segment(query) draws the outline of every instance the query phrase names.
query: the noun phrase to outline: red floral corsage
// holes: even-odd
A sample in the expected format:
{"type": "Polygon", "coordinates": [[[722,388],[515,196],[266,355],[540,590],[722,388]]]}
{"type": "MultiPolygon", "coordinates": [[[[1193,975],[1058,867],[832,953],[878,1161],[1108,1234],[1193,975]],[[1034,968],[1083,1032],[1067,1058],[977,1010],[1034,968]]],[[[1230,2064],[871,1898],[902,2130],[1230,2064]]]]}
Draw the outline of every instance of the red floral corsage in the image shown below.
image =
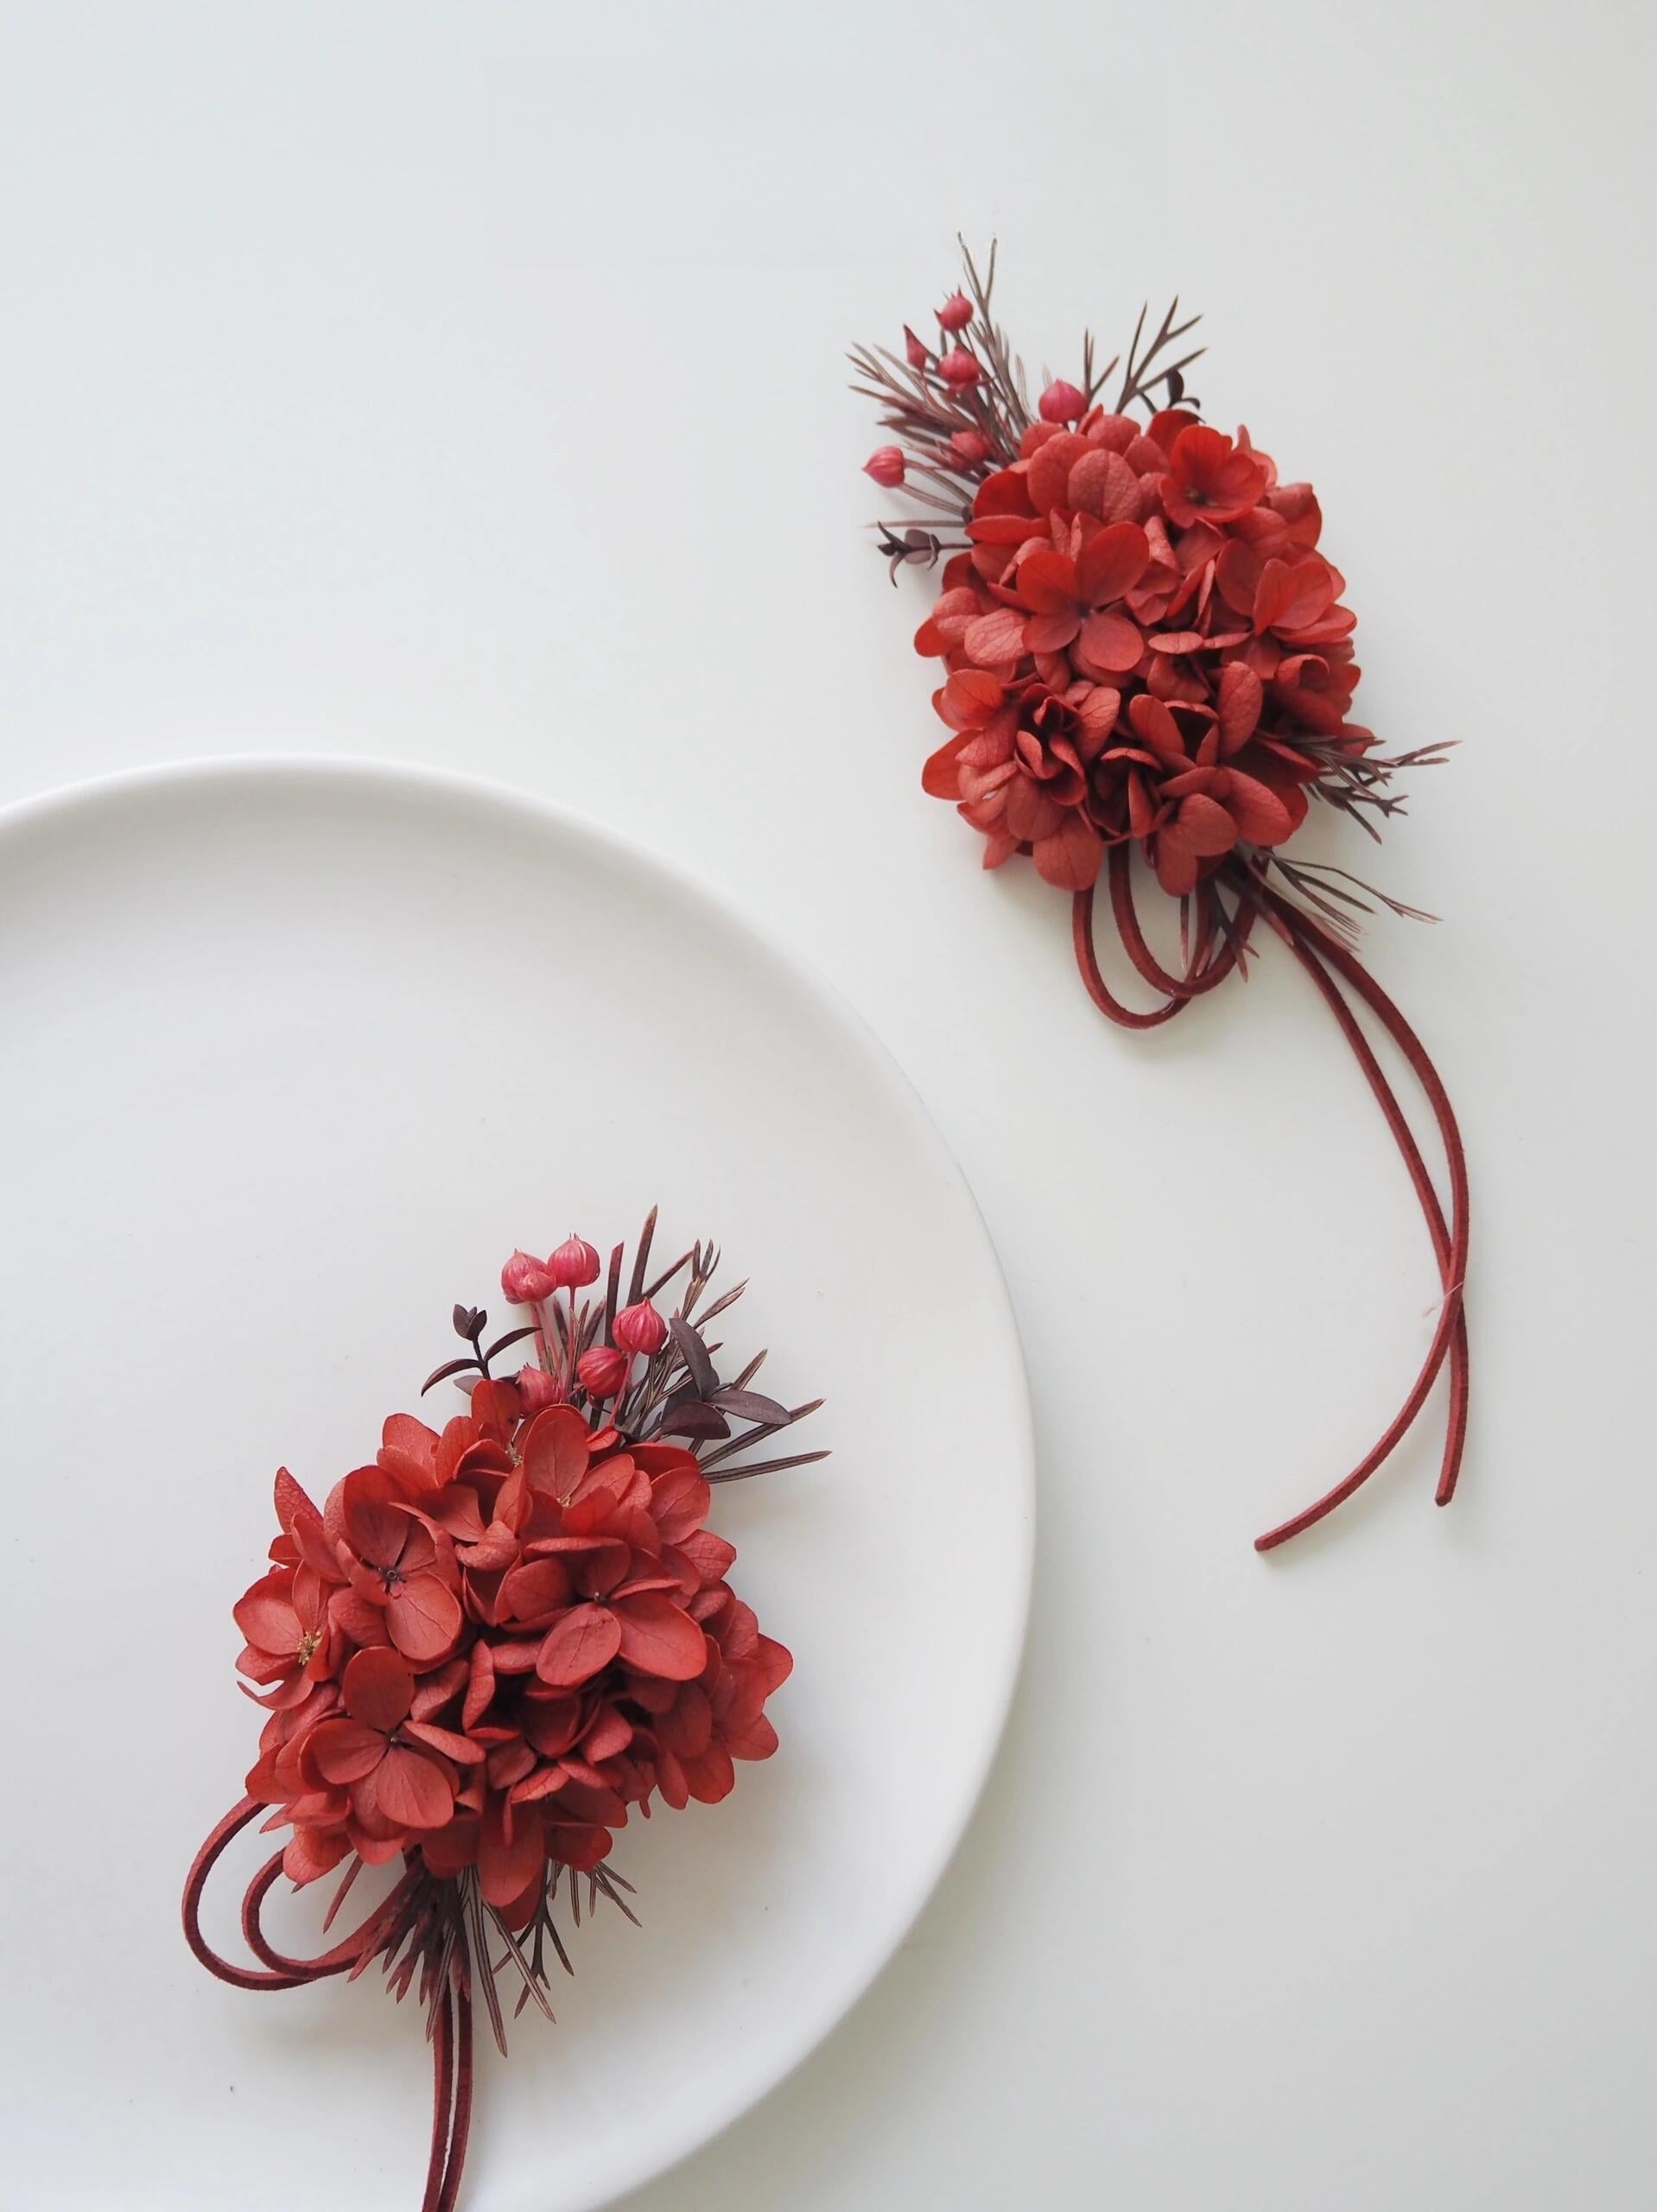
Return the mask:
{"type": "Polygon", "coordinates": [[[905,493],[914,512],[878,527],[890,569],[943,561],[943,589],[914,643],[945,671],[933,704],[951,734],[926,762],[921,781],[981,833],[987,868],[1020,855],[1072,899],[1074,955],[1094,1003],[1116,1023],[1143,1030],[1165,1022],[1244,966],[1261,924],[1289,948],[1315,982],[1360,1064],[1404,1160],[1432,1243],[1444,1295],[1428,1355],[1399,1412],[1353,1471],[1316,1503],[1257,1540],[1267,1550],[1323,1518],[1381,1466],[1413,1425],[1442,1369],[1450,1370],[1450,1405],[1437,1500],[1447,1504],[1457,1485],[1468,1418],[1468,1347],[1463,1296],[1468,1251],[1468,1188],[1463,1144],[1444,1084],[1417,1036],[1348,943],[1371,895],[1400,913],[1414,913],[1346,873],[1285,851],[1317,801],[1368,830],[1400,809],[1398,773],[1439,761],[1440,743],[1389,756],[1350,715],[1359,674],[1342,575],[1320,549],[1322,514],[1310,484],[1286,481],[1244,429],[1231,435],[1203,423],[1184,379],[1202,348],[1180,349],[1196,323],[1172,306],[1149,339],[1143,310],[1127,354],[1101,365],[1084,337],[1077,381],[1053,380],[1031,405],[1021,365],[991,313],[994,253],[982,278],[968,254],[965,287],[943,303],[933,343],[905,327],[904,353],[859,347],[851,359],[898,442],[880,446],[864,466],[878,485],[905,493]],[[1393,1040],[1423,1088],[1447,1156],[1448,1218],[1398,1101],[1359,1020],[1361,1009],[1393,1040]],[[1095,892],[1102,871],[1120,947],[1159,1000],[1143,1010],[1126,1005],[1104,981],[1095,947],[1095,892]],[[1181,956],[1176,969],[1155,956],[1140,925],[1133,887],[1135,854],[1178,911],[1181,956]]]}
{"type": "Polygon", "coordinates": [[[422,2212],[450,2212],[458,2198],[470,2117],[474,1990],[504,2051],[505,2020],[496,1975],[506,1970],[549,2018],[550,1959],[570,1969],[556,1914],[609,1902],[631,1919],[630,1886],[607,1861],[631,1808],[719,1802],[733,1786],[735,1761],[767,1758],[778,1741],[765,1707],[792,1663],[727,1582],[735,1548],[706,1525],[713,1485],[822,1459],[822,1452],[756,1458],[749,1452],[816,1408],[784,1406],[752,1388],[763,1353],[724,1382],[703,1332],[741,1287],[704,1303],[719,1255],[701,1243],[647,1282],[654,1211],[638,1239],[624,1299],[620,1245],[600,1294],[598,1251],[574,1236],[543,1262],[516,1252],[502,1272],[504,1294],[533,1318],[486,1344],[486,1314],[457,1306],[453,1325],[467,1350],[441,1365],[423,1388],[454,1380],[469,1391],[469,1408],[438,1430],[405,1413],[387,1419],[376,1459],[336,1482],[320,1509],[286,1470],[276,1474],[271,1566],[233,1608],[245,1644],[236,1666],[268,1716],[244,1794],[202,1844],[184,1889],[184,1932],[199,1960],[241,1989],[278,1990],[380,1964],[397,1999],[417,1986],[435,2056],[435,2118],[422,2212]],[[399,1866],[394,1887],[348,1936],[308,1959],[280,1953],[263,1933],[261,1909],[279,1877],[303,1885],[344,1867],[328,1921],[365,1865],[399,1866]],[[213,1950],[199,1926],[202,1889],[225,1847],[259,1814],[289,1837],[247,1886],[240,1923],[258,1967],[239,1967],[213,1950]],[[536,1358],[509,1377],[492,1371],[510,1347],[532,1342],[536,1358]],[[670,1319],[655,1302],[680,1277],[683,1293],[670,1319]]]}

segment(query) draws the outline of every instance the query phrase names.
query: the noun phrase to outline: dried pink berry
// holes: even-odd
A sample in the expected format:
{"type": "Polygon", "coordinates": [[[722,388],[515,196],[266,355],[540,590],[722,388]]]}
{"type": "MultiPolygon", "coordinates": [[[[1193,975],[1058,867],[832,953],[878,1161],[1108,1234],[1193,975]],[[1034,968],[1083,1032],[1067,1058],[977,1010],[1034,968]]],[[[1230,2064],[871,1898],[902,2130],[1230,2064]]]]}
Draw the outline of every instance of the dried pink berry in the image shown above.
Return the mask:
{"type": "Polygon", "coordinates": [[[612,1346],[594,1346],[583,1354],[577,1363],[577,1376],[583,1389],[594,1401],[611,1396],[625,1382],[630,1363],[627,1354],[612,1346]]]}
{"type": "Polygon", "coordinates": [[[895,488],[904,484],[905,471],[905,455],[898,446],[890,444],[876,448],[864,465],[864,471],[878,484],[887,488],[895,488]]]}
{"type": "Polygon", "coordinates": [[[516,1379],[520,1399],[525,1411],[530,1413],[539,1412],[552,1405],[566,1402],[566,1393],[561,1382],[537,1365],[526,1364],[519,1372],[516,1379]]]}
{"type": "Polygon", "coordinates": [[[938,365],[938,373],[945,382],[959,390],[967,390],[981,381],[981,366],[972,354],[962,348],[955,348],[943,356],[938,365]]]}
{"type": "Polygon", "coordinates": [[[617,1315],[613,1330],[616,1343],[625,1353],[653,1356],[667,1342],[668,1325],[647,1299],[621,1310],[617,1315]]]}
{"type": "Polygon", "coordinates": [[[1066,423],[1078,420],[1085,411],[1087,404],[1085,396],[1073,383],[1059,378],[1051,384],[1042,394],[1038,404],[1039,412],[1043,420],[1051,423],[1066,423]]]}
{"type": "Polygon", "coordinates": [[[600,1271],[600,1258],[596,1249],[573,1233],[551,1255],[548,1264],[556,1285],[561,1287],[583,1287],[595,1281],[600,1271]]]}
{"type": "Polygon", "coordinates": [[[521,1305],[537,1303],[550,1297],[556,1287],[556,1278],[548,1265],[521,1250],[515,1250],[501,1271],[502,1292],[510,1302],[521,1305]]]}
{"type": "Polygon", "coordinates": [[[949,297],[938,311],[937,319],[942,327],[950,334],[959,333],[972,321],[974,311],[973,305],[964,294],[957,291],[949,297]]]}

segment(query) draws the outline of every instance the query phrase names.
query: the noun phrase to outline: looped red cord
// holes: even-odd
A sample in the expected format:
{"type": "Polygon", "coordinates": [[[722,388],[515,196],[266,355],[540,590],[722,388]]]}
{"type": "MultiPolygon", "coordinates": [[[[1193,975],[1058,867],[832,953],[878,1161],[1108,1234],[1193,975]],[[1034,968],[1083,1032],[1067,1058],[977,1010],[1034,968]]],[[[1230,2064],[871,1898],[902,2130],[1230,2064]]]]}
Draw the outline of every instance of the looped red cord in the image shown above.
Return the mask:
{"type": "MultiPolygon", "coordinates": [[[[254,1874],[244,1895],[240,1921],[251,1949],[265,1963],[265,1971],[239,1967],[213,1948],[200,1928],[200,1910],[206,1880],[228,1845],[265,1807],[246,1796],[219,1821],[198,1851],[187,1878],[181,1907],[185,1938],[196,1958],[219,1980],[240,1990],[267,1991],[295,1988],[338,1974],[359,1972],[373,1958],[412,1897],[419,1878],[411,1869],[348,1937],[310,1959],[291,1959],[276,1950],[263,1934],[260,1916],[266,1897],[282,1872],[283,1854],[277,1852],[254,1874]]],[[[473,2073],[471,1996],[465,1969],[458,1952],[451,1956],[447,1984],[435,2009],[432,2030],[434,2102],[431,2149],[421,2212],[453,2212],[458,2197],[470,2124],[473,2073]]]]}
{"type": "Polygon", "coordinates": [[[1135,969],[1152,987],[1187,1000],[1212,989],[1232,971],[1253,931],[1256,910],[1251,906],[1241,906],[1229,938],[1224,936],[1217,890],[1210,881],[1198,887],[1198,927],[1185,976],[1175,977],[1157,962],[1143,937],[1133,894],[1128,847],[1121,844],[1110,849],[1108,865],[1113,915],[1121,943],[1135,969]],[[1204,966],[1204,955],[1215,938],[1222,938],[1221,953],[1204,966]]]}
{"type": "Polygon", "coordinates": [[[1464,1447],[1469,1409],[1469,1347],[1463,1296],[1469,1241],[1469,1193],[1464,1149],[1453,1109],[1436,1066],[1400,1011],[1351,951],[1313,919],[1244,871],[1229,876],[1240,904],[1222,950],[1210,954],[1220,922],[1217,890],[1211,881],[1199,889],[1198,923],[1184,975],[1176,976],[1159,963],[1145,942],[1133,905],[1126,847],[1110,851],[1108,867],[1113,915],[1125,951],[1144,980],[1167,995],[1162,1006],[1144,1014],[1124,1007],[1102,983],[1093,942],[1093,891],[1078,892],[1073,903],[1073,936],[1082,978],[1095,1004],[1112,1020],[1133,1029],[1157,1027],[1220,981],[1236,965],[1258,913],[1263,913],[1311,976],[1333,1014],[1379,1104],[1411,1179],[1428,1230],[1444,1293],[1438,1324],[1423,1366],[1396,1416],[1353,1471],[1312,1505],[1256,1539],[1256,1550],[1271,1551],[1326,1517],[1383,1465],[1413,1426],[1442,1370],[1449,1366],[1450,1404],[1436,1502],[1447,1505],[1455,1492],[1464,1447]],[[1355,995],[1391,1038],[1413,1072],[1433,1113],[1445,1154],[1451,1193],[1449,1226],[1415,1138],[1341,984],[1355,995]]]}
{"type": "Polygon", "coordinates": [[[1120,1026],[1141,1031],[1159,1026],[1184,1009],[1191,999],[1213,988],[1231,971],[1253,918],[1216,951],[1216,925],[1211,894],[1205,887],[1184,976],[1177,978],[1156,964],[1140,931],[1127,881],[1126,849],[1112,848],[1108,865],[1113,910],[1123,944],[1140,974],[1156,988],[1169,994],[1161,1006],[1146,1012],[1129,1008],[1114,997],[1102,979],[1094,944],[1094,887],[1076,893],[1073,902],[1073,938],[1078,966],[1086,988],[1100,1009],[1120,1026]]]}
{"type": "Polygon", "coordinates": [[[1436,1503],[1447,1505],[1455,1494],[1464,1446],[1469,1408],[1469,1353],[1463,1297],[1470,1222],[1465,1152],[1448,1094],[1428,1053],[1394,1003],[1348,948],[1273,892],[1259,893],[1332,1010],[1378,1102],[1411,1177],[1432,1240],[1444,1294],[1436,1329],[1417,1380],[1391,1424],[1349,1475],[1310,1507],[1255,1541],[1257,1550],[1270,1550],[1317,1522],[1356,1491],[1382,1465],[1412,1427],[1446,1361],[1450,1367],[1451,1400],[1436,1503]],[[1451,1191],[1451,1224],[1447,1232],[1443,1211],[1413,1135],[1394,1095],[1334,976],[1338,975],[1377,1018],[1406,1060],[1432,1110],[1445,1154],[1451,1191]]]}

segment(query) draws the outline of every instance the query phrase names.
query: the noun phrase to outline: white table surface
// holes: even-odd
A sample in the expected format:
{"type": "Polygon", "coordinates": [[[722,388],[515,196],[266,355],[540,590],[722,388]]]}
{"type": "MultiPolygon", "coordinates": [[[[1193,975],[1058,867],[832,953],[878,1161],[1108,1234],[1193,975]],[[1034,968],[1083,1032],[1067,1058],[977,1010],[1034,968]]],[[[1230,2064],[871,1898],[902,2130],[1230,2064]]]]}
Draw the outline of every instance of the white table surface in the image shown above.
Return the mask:
{"type": "Polygon", "coordinates": [[[1043,1503],[1032,1640],[1007,1742],[968,1842],[899,1958],[828,2046],[732,2133],[630,2202],[636,2212],[1100,2204],[1148,2212],[1643,2212],[1657,2197],[1653,2042],[1651,875],[1649,304],[1651,15],[1632,4],[1098,9],[1078,4],[752,7],[64,5],[5,9],[0,130],[0,798],[165,758],[290,749],[444,763],[549,795],[680,859],[846,990],[917,1079],[979,1192],[1020,1310],[1038,1412],[1043,1503]],[[1209,315],[1203,399],[1317,484],[1361,625],[1364,717],[1399,745],[1463,739],[1372,868],[1443,923],[1375,926],[1373,963],[1437,1050],[1465,1121],[1475,1179],[1474,1432],[1459,1501],[1436,1513],[1426,1438],[1324,1531],[1267,1562],[1249,1539],[1340,1472],[1392,1410],[1430,1330],[1431,1257],[1378,1117],[1328,1021],[1282,957],[1154,1038],[1116,1033],[1090,1012],[1070,963],[1066,903],[1019,871],[986,880],[970,834],[918,791],[931,672],[908,649],[926,586],[892,589],[860,540],[873,424],[842,387],[842,346],[921,319],[952,277],[955,229],[1003,238],[1005,308],[1030,355],[1065,366],[1076,324],[1121,334],[1141,297],[1178,286],[1209,315]]]}

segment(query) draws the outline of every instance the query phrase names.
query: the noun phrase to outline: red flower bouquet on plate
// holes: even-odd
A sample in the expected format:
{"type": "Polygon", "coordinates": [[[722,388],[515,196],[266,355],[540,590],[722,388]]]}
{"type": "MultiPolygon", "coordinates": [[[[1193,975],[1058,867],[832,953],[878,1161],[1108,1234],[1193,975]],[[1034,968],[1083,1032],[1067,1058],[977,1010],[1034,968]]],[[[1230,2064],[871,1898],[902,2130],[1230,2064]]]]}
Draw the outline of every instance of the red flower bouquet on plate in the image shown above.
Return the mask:
{"type": "Polygon", "coordinates": [[[899,442],[878,448],[865,469],[882,488],[904,490],[917,512],[879,526],[890,568],[945,561],[942,590],[914,643],[943,669],[933,703],[950,734],[924,766],[924,789],[951,802],[983,839],[987,868],[1021,855],[1072,900],[1074,953],[1090,997],[1114,1022],[1142,1030],[1166,1022],[1243,966],[1261,924],[1292,951],[1328,1003],[1381,1108],[1420,1203],[1439,1270],[1443,1300],[1428,1356],[1399,1413],[1352,1471],[1315,1504],[1258,1540],[1268,1550],[1322,1518],[1365,1482],[1408,1432],[1443,1368],[1450,1369],[1450,1410],[1437,1497],[1445,1504],[1455,1491],[1466,1429],[1468,1191],[1462,1142],[1444,1085],[1415,1034],[1347,944],[1368,888],[1345,872],[1285,851],[1317,801],[1368,829],[1400,810],[1396,776],[1442,758],[1440,744],[1389,757],[1349,715],[1359,677],[1342,575],[1320,549],[1322,514],[1310,484],[1286,481],[1244,429],[1231,435],[1203,422],[1184,378],[1202,349],[1178,350],[1195,324],[1171,308],[1147,343],[1143,310],[1125,359],[1098,365],[1090,337],[1082,346],[1079,381],[1051,380],[1032,406],[1022,368],[991,314],[994,254],[984,279],[967,256],[968,286],[940,308],[934,346],[905,327],[904,353],[859,348],[851,359],[899,442]],[[1447,1154],[1449,1222],[1399,1103],[1357,1017],[1362,1007],[1393,1040],[1424,1089],[1447,1154]],[[1122,1003],[1104,980],[1095,950],[1095,889],[1102,872],[1122,951],[1159,1001],[1143,1011],[1122,1003]],[[1182,959],[1171,969],[1153,953],[1139,919],[1133,882],[1135,854],[1178,910],[1182,959]]]}
{"type": "Polygon", "coordinates": [[[555,1913],[562,1901],[573,1923],[603,1898],[630,1917],[629,1885],[606,1862],[631,1808],[719,1802],[734,1785],[734,1762],[769,1758],[778,1740],[765,1707],[792,1663],[727,1582],[735,1548],[706,1526],[713,1485],[822,1459],[820,1451],[756,1459],[746,1452],[816,1408],[786,1408],[751,1388],[763,1353],[723,1383],[703,1329],[740,1291],[703,1303],[718,1255],[700,1243],[647,1283],[653,1211],[637,1244],[625,1304],[619,1245],[600,1295],[598,1252],[573,1236],[543,1262],[516,1252],[502,1273],[505,1294],[534,1317],[485,1346],[486,1314],[457,1306],[454,1326],[468,1348],[427,1379],[467,1388],[470,1407],[438,1430],[405,1413],[388,1419],[375,1460],[343,1476],[319,1508],[286,1470],[277,1473],[272,1565],[233,1608],[245,1644],[237,1666],[269,1714],[244,1794],[203,1843],[184,1891],[184,1931],[195,1955],[221,1979],[244,1989],[277,1990],[380,1963],[398,1998],[417,1984],[435,2054],[435,2117],[422,2212],[449,2212],[458,2199],[470,2117],[473,1989],[504,2050],[501,1970],[550,2018],[548,1951],[570,1968],[555,1913]],[[309,1959],[286,1956],[265,1936],[261,1909],[280,1876],[302,1885],[345,1867],[328,1921],[365,1866],[401,1866],[393,1888],[348,1937],[309,1959]],[[289,1839],[249,1884],[240,1920],[257,1969],[229,1962],[206,1943],[198,1917],[205,1881],[229,1841],[261,1813],[289,1839]],[[503,1352],[531,1338],[537,1357],[509,1377],[491,1371],[503,1352]],[[670,1319],[653,1302],[681,1275],[685,1287],[670,1319]]]}

